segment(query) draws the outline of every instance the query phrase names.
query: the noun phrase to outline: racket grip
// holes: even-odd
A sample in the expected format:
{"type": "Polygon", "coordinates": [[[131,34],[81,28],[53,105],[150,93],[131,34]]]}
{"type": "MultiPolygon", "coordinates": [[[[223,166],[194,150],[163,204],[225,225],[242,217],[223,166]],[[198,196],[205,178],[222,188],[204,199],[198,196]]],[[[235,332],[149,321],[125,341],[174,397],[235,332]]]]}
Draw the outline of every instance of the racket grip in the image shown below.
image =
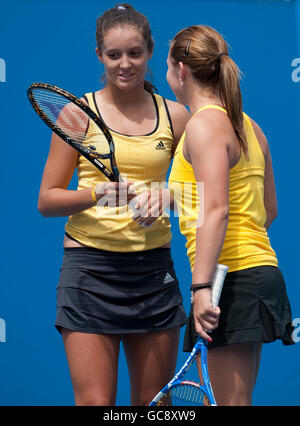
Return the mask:
{"type": "Polygon", "coordinates": [[[220,264],[217,264],[212,284],[212,303],[213,307],[217,307],[219,303],[220,296],[222,291],[224,281],[228,270],[228,266],[220,264]]]}

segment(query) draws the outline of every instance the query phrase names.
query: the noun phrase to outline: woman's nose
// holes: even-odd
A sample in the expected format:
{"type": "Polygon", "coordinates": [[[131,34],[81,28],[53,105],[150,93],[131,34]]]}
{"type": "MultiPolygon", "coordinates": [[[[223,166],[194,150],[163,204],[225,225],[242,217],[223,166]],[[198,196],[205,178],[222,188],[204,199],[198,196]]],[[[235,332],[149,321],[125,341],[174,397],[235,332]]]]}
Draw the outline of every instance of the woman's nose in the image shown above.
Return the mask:
{"type": "Polygon", "coordinates": [[[124,55],[121,60],[120,66],[121,68],[126,70],[131,68],[131,63],[129,59],[126,55],[124,55]]]}

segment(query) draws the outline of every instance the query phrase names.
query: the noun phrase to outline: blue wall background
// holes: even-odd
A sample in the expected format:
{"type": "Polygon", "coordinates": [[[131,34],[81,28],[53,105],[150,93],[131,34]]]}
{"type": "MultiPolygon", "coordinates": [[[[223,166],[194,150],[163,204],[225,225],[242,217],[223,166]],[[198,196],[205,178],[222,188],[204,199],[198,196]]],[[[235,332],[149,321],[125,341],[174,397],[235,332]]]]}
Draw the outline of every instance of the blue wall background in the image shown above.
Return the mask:
{"type": "MultiPolygon", "coordinates": [[[[0,405],[73,405],[73,394],[61,337],[54,328],[57,279],[62,256],[62,242],[65,218],[43,219],[37,211],[37,201],[40,182],[49,147],[50,132],[34,113],[26,97],[26,89],[32,82],[41,81],[53,83],[78,95],[98,89],[102,71],[96,58],[94,37],[96,17],[116,3],[110,0],[63,0],[57,1],[16,0],[0,5],[0,56],[6,63],[6,82],[0,82],[0,115],[2,158],[0,171],[1,193],[1,252],[0,317],[6,321],[6,336],[0,344],[0,405]],[[17,121],[11,113],[15,109],[20,114],[17,121]]],[[[138,0],[130,3],[148,16],[156,43],[154,56],[150,64],[155,84],[161,94],[170,99],[175,99],[165,80],[168,41],[180,28],[193,24],[208,24],[220,31],[232,47],[231,54],[244,73],[242,85],[245,111],[261,125],[270,142],[275,172],[279,209],[279,216],[270,229],[271,241],[278,255],[281,268],[286,278],[294,318],[300,317],[298,266],[299,166],[299,121],[300,87],[297,61],[291,62],[300,56],[299,45],[299,29],[300,7],[298,1],[214,0],[151,0],[138,0]]],[[[264,346],[261,368],[254,396],[254,405],[300,405],[300,343],[288,348],[278,342],[264,346]]],[[[188,310],[190,273],[183,240],[178,231],[177,223],[172,221],[174,234],[172,251],[187,310],[188,310]]],[[[129,405],[128,374],[123,352],[120,358],[120,372],[117,405],[129,405]]],[[[180,352],[178,366],[186,356],[180,352]]]]}

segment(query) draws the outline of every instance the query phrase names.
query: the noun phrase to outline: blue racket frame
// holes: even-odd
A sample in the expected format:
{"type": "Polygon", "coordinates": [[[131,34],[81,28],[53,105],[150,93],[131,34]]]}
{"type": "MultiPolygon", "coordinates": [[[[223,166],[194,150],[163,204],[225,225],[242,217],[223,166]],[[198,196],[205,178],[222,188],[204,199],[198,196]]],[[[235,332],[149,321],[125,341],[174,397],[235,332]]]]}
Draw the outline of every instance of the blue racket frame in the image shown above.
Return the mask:
{"type": "Polygon", "coordinates": [[[196,357],[200,352],[201,356],[201,365],[203,381],[203,387],[200,383],[200,388],[207,396],[209,400],[211,405],[215,406],[217,405],[212,389],[208,372],[207,361],[207,346],[204,340],[199,336],[193,349],[185,363],[182,367],[174,377],[156,396],[149,405],[152,406],[156,406],[161,399],[166,396],[170,389],[179,385],[182,383],[182,378],[187,372],[191,366],[196,357]]]}

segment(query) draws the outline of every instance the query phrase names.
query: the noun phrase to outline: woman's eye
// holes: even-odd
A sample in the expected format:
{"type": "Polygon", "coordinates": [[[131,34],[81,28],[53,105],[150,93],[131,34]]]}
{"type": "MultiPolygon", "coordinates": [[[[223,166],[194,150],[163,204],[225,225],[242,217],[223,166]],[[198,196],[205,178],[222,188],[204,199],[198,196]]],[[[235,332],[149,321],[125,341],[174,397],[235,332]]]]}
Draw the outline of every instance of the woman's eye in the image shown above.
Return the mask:
{"type": "MultiPolygon", "coordinates": [[[[121,55],[118,53],[110,52],[112,53],[108,52],[107,54],[107,58],[108,57],[113,60],[115,59],[119,59],[121,55]]],[[[143,53],[140,51],[131,51],[129,54],[129,56],[134,57],[138,57],[143,53]]]]}
{"type": "Polygon", "coordinates": [[[112,59],[116,59],[120,56],[118,54],[114,53],[111,53],[107,54],[108,57],[112,59]]]}
{"type": "Polygon", "coordinates": [[[138,51],[134,51],[130,54],[135,57],[136,57],[140,55],[141,55],[142,52],[138,51]]]}

